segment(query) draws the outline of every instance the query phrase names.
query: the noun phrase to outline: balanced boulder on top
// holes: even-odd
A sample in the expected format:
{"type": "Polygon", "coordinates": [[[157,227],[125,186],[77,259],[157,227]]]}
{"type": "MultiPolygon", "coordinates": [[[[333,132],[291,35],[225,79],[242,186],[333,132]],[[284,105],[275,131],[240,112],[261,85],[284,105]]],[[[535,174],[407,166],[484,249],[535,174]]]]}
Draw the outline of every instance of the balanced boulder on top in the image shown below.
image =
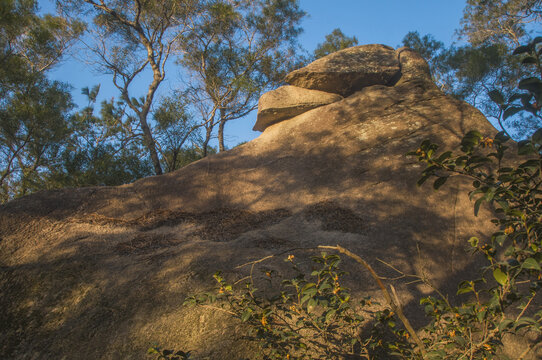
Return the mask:
{"type": "Polygon", "coordinates": [[[400,71],[400,66],[397,54],[393,48],[383,45],[373,44],[348,48],[323,57],[300,69],[294,71],[287,75],[285,80],[289,84],[304,88],[324,91],[347,96],[365,87],[373,85],[388,85],[398,78],[400,71]]]}
{"type": "Polygon", "coordinates": [[[257,120],[253,130],[258,131],[262,131],[269,126],[280,121],[299,115],[309,110],[341,100],[343,96],[316,90],[306,89],[294,86],[283,86],[275,90],[263,94],[259,100],[257,120]]]}
{"type": "Polygon", "coordinates": [[[406,47],[395,50],[385,45],[364,45],[349,48],[331,54],[315,61],[310,64],[287,75],[285,80],[292,86],[285,86],[262,95],[259,102],[257,122],[252,130],[263,131],[269,126],[291,118],[318,107],[331,104],[367,87],[375,85],[394,86],[400,83],[413,80],[421,80],[433,85],[429,66],[425,60],[416,52],[406,47]]]}

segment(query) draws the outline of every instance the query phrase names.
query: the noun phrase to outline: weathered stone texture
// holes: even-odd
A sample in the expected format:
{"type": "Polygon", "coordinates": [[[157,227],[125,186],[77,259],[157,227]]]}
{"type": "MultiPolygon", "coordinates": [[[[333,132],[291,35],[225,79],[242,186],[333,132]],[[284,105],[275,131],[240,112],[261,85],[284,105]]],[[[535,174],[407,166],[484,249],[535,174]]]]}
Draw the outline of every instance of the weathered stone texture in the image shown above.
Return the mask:
{"type": "Polygon", "coordinates": [[[407,81],[416,79],[430,82],[432,81],[431,72],[428,64],[423,57],[413,50],[407,47],[403,47],[396,50],[399,60],[401,68],[401,76],[399,82],[400,83],[407,81]]]}
{"type": "Polygon", "coordinates": [[[294,71],[287,75],[286,82],[295,86],[339,94],[343,96],[347,96],[365,87],[373,85],[387,85],[397,78],[400,70],[399,62],[394,49],[388,46],[375,44],[376,45],[365,45],[348,48],[325,56],[300,69],[294,71]]]}
{"type": "Polygon", "coordinates": [[[281,121],[298,115],[317,107],[325,105],[341,100],[342,96],[336,94],[328,93],[322,91],[305,89],[294,86],[283,86],[275,90],[266,93],[259,98],[257,121],[253,129],[256,131],[264,131],[268,126],[281,121]]]}
{"type": "MultiPolygon", "coordinates": [[[[427,69],[411,52],[400,51],[404,79],[394,86],[386,86],[398,73],[397,53],[389,48],[374,44],[361,51],[355,48],[339,55],[349,61],[335,64],[333,55],[316,65],[343,71],[346,86],[333,79],[335,91],[345,95],[360,87],[357,58],[369,61],[361,67],[374,78],[353,95],[270,126],[257,139],[231,150],[208,157],[170,174],[145,178],[128,185],[37,193],[0,206],[0,352],[5,359],[145,359],[146,349],[154,343],[170,348],[193,350],[196,358],[231,360],[255,356],[243,340],[244,328],[225,314],[207,309],[182,307],[185,297],[213,287],[212,273],[220,269],[231,281],[250,275],[250,268],[238,265],[295,248],[340,244],[367,260],[383,276],[393,277],[397,274],[375,259],[388,263],[408,274],[426,274],[433,285],[454,296],[458,279],[477,278],[475,259],[461,253],[467,238],[493,232],[488,209],[483,208],[475,218],[468,195],[471,183],[459,177],[450,178],[445,187],[436,193],[431,186],[415,186],[423,167],[414,159],[405,157],[405,153],[416,148],[427,137],[445,149],[457,149],[464,133],[475,128],[490,137],[497,132],[478,110],[439,91],[431,82],[407,80],[428,76],[427,69]]],[[[434,291],[427,286],[408,284],[408,279],[393,282],[413,326],[423,326],[426,321],[418,299],[434,291]]],[[[356,297],[370,295],[384,302],[370,276],[345,258],[344,265],[351,274],[344,280],[356,297]]],[[[286,266],[282,256],[261,265],[278,272],[286,266]]],[[[323,72],[306,83],[325,84],[323,72]]],[[[316,252],[299,251],[295,257],[307,258],[316,252]]],[[[268,96],[292,92],[290,87],[268,96]]],[[[259,272],[254,270],[255,281],[260,281],[259,272]]],[[[285,109],[293,102],[285,99],[285,109]]]]}

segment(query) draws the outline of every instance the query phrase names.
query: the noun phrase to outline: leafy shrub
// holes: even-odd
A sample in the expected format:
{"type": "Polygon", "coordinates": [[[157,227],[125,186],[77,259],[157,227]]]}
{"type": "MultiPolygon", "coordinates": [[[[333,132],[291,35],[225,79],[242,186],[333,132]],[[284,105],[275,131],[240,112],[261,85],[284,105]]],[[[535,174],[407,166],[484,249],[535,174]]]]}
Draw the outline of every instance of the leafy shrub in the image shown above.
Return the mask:
{"type": "MultiPolygon", "coordinates": [[[[265,359],[327,359],[356,354],[368,354],[369,348],[376,346],[372,337],[363,340],[360,335],[364,318],[359,311],[372,303],[368,297],[353,305],[348,289],[342,285],[342,278],[345,273],[339,268],[340,256],[323,253],[311,259],[319,267],[312,271],[309,276],[297,265],[293,254],[285,260],[291,263],[295,277],[281,281],[279,294],[269,297],[260,296],[252,278],[238,292],[235,286],[226,282],[220,273],[213,275],[218,285],[217,294],[204,294],[187,299],[186,304],[218,304],[223,309],[250,326],[249,337],[258,341],[265,359]]],[[[265,271],[265,278],[272,284],[279,276],[272,271],[265,271]]]]}

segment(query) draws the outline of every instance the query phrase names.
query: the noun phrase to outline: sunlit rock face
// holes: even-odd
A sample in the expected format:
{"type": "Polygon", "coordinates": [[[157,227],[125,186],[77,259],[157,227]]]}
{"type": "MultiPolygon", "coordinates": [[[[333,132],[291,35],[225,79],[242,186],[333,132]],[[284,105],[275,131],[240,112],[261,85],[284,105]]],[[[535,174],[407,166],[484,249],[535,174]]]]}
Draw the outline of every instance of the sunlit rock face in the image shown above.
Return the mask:
{"type": "MultiPolygon", "coordinates": [[[[425,62],[415,52],[371,45],[383,60],[370,62],[376,83],[353,83],[317,90],[345,97],[267,126],[257,139],[231,150],[208,157],[170,174],[146,178],[125,186],[46,191],[12,201],[0,208],[0,353],[4,359],[146,359],[146,349],[157,342],[164,348],[192,350],[196,358],[225,359],[253,358],[257,352],[244,339],[245,329],[226,314],[208,309],[181,306],[187,296],[213,287],[212,273],[220,269],[229,280],[247,276],[251,269],[237,265],[292,249],[339,244],[366,259],[383,276],[394,278],[397,274],[377,258],[409,274],[427,274],[435,286],[454,295],[458,279],[476,278],[474,259],[463,254],[465,242],[470,236],[481,236],[490,231],[487,211],[474,218],[467,192],[471,185],[458,177],[450,178],[442,190],[415,186],[423,166],[404,155],[429,137],[443,149],[457,149],[463,134],[474,128],[489,136],[496,132],[481,113],[471,106],[443,94],[430,80],[425,62]]],[[[400,298],[415,327],[425,324],[418,298],[432,292],[430,288],[401,279],[394,282],[400,298]]],[[[370,276],[346,259],[343,264],[351,274],[344,279],[355,296],[371,295],[384,302],[370,276]]],[[[287,264],[281,256],[261,264],[268,270],[282,271],[287,264]]],[[[335,68],[368,67],[353,60],[335,68]]],[[[307,259],[316,252],[296,251],[296,259],[307,259]]],[[[261,283],[264,276],[256,268],[254,280],[261,283]]]]}
{"type": "Polygon", "coordinates": [[[388,85],[396,79],[400,72],[400,64],[396,53],[393,48],[383,45],[373,44],[375,45],[365,45],[348,48],[325,56],[300,69],[294,71],[287,75],[285,80],[289,84],[304,88],[329,92],[347,96],[365,87],[375,85],[388,85]]]}
{"type": "Polygon", "coordinates": [[[269,126],[288,119],[310,110],[343,99],[338,95],[349,96],[355,92],[374,85],[392,86],[411,80],[424,80],[432,83],[429,67],[425,60],[411,49],[404,47],[397,50],[384,45],[363,45],[346,49],[327,55],[300,69],[294,71],[287,75],[285,81],[294,86],[285,86],[267,93],[260,98],[258,109],[258,118],[253,130],[263,131],[269,126]]]}
{"type": "Polygon", "coordinates": [[[309,110],[341,100],[343,97],[339,95],[316,90],[312,90],[288,85],[266,93],[259,99],[257,121],[252,130],[258,131],[262,131],[269,126],[280,121],[299,115],[309,110]]]}

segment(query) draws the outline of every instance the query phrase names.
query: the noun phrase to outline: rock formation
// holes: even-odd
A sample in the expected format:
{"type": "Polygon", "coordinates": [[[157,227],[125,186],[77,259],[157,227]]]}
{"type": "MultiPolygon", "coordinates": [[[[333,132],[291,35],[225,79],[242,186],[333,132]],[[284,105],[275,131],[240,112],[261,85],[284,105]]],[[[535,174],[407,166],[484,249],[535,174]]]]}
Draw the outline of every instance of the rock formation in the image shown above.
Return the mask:
{"type": "Polygon", "coordinates": [[[349,48],[330,54],[317,60],[310,64],[287,75],[286,82],[296,86],[284,86],[265,94],[260,98],[258,108],[258,118],[253,130],[263,131],[269,126],[320,106],[327,105],[343,98],[335,94],[347,96],[363,88],[375,85],[393,85],[399,80],[403,82],[413,79],[432,82],[429,68],[425,60],[409,48],[404,47],[395,51],[391,48],[383,45],[364,45],[349,48]]]}
{"type": "Polygon", "coordinates": [[[376,85],[392,85],[400,75],[400,64],[396,53],[393,48],[382,45],[363,45],[345,49],[328,55],[317,60],[305,67],[294,71],[286,76],[286,83],[299,87],[335,93],[347,96],[365,87],[376,85]]]}
{"type": "Polygon", "coordinates": [[[341,100],[343,96],[316,90],[306,89],[294,86],[283,86],[275,90],[265,93],[259,100],[257,121],[252,130],[258,131],[262,131],[269,126],[280,121],[299,115],[309,110],[341,100]]]}
{"type": "MultiPolygon", "coordinates": [[[[475,128],[488,135],[496,132],[480,112],[467,104],[445,95],[429,80],[428,67],[418,55],[406,48],[399,51],[378,45],[348,49],[320,60],[287,76],[287,81],[294,86],[339,94],[345,98],[294,116],[269,126],[257,139],[231,150],[208,157],[173,173],[146,178],[125,186],[72,189],[40,192],[0,206],[0,353],[4,359],[146,359],[146,348],[156,343],[166,347],[194,351],[195,358],[236,359],[250,353],[250,346],[242,340],[243,330],[225,314],[207,309],[181,307],[184,297],[214,286],[210,275],[220,268],[228,278],[245,276],[248,270],[237,265],[288,249],[337,243],[366,258],[384,277],[396,274],[375,259],[380,259],[407,273],[428,273],[435,285],[454,293],[457,280],[472,277],[472,259],[462,254],[466,238],[489,232],[486,212],[475,218],[466,192],[470,185],[455,177],[442,191],[416,187],[422,166],[404,155],[427,137],[449,149],[456,149],[464,133],[475,128]]],[[[418,298],[432,291],[423,285],[409,285],[398,279],[396,287],[407,314],[420,314],[418,298]]],[[[355,295],[381,296],[369,276],[345,259],[350,275],[347,280],[355,295]]],[[[280,259],[264,263],[269,269],[280,269],[285,263],[280,259]]],[[[413,319],[415,326],[424,325],[422,317],[413,319]]],[[[299,258],[315,253],[299,252],[299,258]]]]}

